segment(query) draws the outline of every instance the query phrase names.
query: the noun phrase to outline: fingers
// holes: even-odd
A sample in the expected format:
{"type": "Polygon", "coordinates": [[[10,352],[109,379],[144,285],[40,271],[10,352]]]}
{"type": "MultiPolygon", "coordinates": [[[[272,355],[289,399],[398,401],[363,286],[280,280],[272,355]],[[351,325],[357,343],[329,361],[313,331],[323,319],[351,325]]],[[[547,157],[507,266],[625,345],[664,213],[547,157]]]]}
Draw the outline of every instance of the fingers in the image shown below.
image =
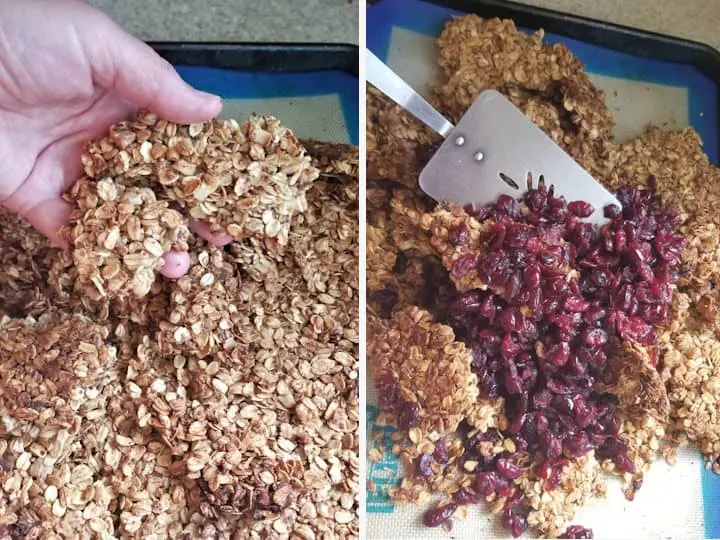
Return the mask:
{"type": "Polygon", "coordinates": [[[189,254],[186,252],[170,251],[163,256],[165,263],[159,272],[166,277],[172,279],[180,278],[188,272],[190,265],[190,261],[189,254]]]}
{"type": "Polygon", "coordinates": [[[217,116],[221,112],[222,104],[221,99],[217,96],[196,90],[183,81],[171,65],[157,54],[152,48],[124,31],[104,15],[97,13],[98,23],[91,27],[85,26],[77,29],[91,64],[96,83],[113,91],[139,108],[145,108],[166,119],[178,123],[191,123],[205,121],[217,116]]]}
{"type": "Polygon", "coordinates": [[[229,235],[220,233],[220,234],[211,232],[210,228],[207,223],[195,220],[191,218],[189,225],[190,230],[212,244],[221,247],[231,243],[234,239],[229,235]]]}
{"type": "MultiPolygon", "coordinates": [[[[35,228],[43,234],[56,246],[68,249],[69,245],[67,240],[59,235],[60,228],[67,223],[71,209],[70,205],[59,199],[53,199],[41,203],[34,207],[28,212],[24,216],[35,228]]],[[[163,256],[164,264],[159,270],[161,274],[170,279],[178,279],[187,273],[190,267],[190,258],[188,252],[170,251],[163,256]]],[[[190,226],[194,232],[215,245],[222,246],[231,242],[233,238],[228,235],[216,235],[211,233],[207,224],[192,220],[190,226]]]]}
{"type": "MultiPolygon", "coordinates": [[[[44,201],[26,213],[24,217],[40,232],[46,236],[54,245],[64,248],[69,248],[69,242],[58,234],[62,226],[67,223],[71,209],[70,205],[59,199],[44,201]]],[[[190,258],[187,252],[170,251],[164,255],[164,264],[159,271],[166,277],[172,279],[176,279],[186,274],[190,266],[190,258]]]]}
{"type": "Polygon", "coordinates": [[[50,199],[36,205],[23,215],[27,221],[48,238],[52,244],[58,247],[67,248],[69,247],[68,241],[59,235],[60,228],[67,223],[71,209],[70,205],[60,199],[50,199]]]}

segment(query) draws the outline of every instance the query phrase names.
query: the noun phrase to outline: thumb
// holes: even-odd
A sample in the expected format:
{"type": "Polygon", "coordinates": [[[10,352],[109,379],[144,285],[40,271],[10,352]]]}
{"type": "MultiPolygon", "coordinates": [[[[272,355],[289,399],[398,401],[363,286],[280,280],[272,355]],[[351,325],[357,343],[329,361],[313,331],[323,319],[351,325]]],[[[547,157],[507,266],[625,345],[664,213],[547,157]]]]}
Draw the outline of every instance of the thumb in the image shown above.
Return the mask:
{"type": "Polygon", "coordinates": [[[222,107],[221,99],[217,96],[196,90],[182,80],[173,67],[149,46],[124,31],[103,14],[98,14],[100,21],[91,28],[84,27],[90,34],[83,44],[91,65],[94,81],[103,87],[113,91],[119,96],[137,107],[146,109],[163,118],[176,123],[190,123],[206,121],[218,115],[222,107]]]}

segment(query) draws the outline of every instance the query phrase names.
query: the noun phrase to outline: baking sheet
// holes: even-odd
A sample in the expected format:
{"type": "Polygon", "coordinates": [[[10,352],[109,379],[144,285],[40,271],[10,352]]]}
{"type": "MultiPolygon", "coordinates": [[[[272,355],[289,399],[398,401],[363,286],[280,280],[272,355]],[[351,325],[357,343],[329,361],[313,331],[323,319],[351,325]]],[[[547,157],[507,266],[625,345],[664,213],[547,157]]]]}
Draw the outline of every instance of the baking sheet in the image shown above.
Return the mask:
{"type": "MultiPolygon", "coordinates": [[[[619,140],[626,140],[642,133],[650,122],[671,130],[693,125],[703,139],[705,151],[713,162],[718,162],[718,89],[716,83],[693,65],[647,58],[550,33],[545,40],[549,43],[562,42],[583,62],[594,83],[606,92],[608,105],[614,113],[616,122],[614,135],[619,140]]],[[[662,461],[656,461],[632,503],[625,499],[616,480],[608,481],[608,496],[602,500],[594,499],[579,510],[573,522],[592,528],[596,538],[642,538],[685,539],[720,538],[720,477],[705,470],[703,457],[694,450],[680,451],[677,464],[671,467],[662,461]]],[[[463,12],[420,0],[383,0],[367,9],[367,43],[369,48],[417,89],[426,94],[436,78],[435,41],[448,19],[463,12]]],[[[376,490],[367,494],[367,537],[372,539],[411,538],[504,538],[508,535],[482,505],[470,507],[467,520],[455,522],[452,532],[421,527],[420,518],[422,509],[414,506],[396,507],[387,496],[387,488],[397,484],[402,471],[400,463],[388,450],[379,462],[368,462],[368,477],[376,486],[376,490]]],[[[376,424],[374,420],[377,413],[374,391],[368,386],[367,437],[390,440],[392,430],[376,424]]],[[[475,11],[483,17],[481,1],[475,11]]]]}
{"type": "Polygon", "coordinates": [[[220,95],[224,103],[221,117],[242,120],[253,113],[275,115],[301,138],[358,144],[359,138],[358,105],[357,48],[352,46],[312,44],[308,45],[204,43],[153,43],[153,47],[174,65],[181,77],[196,88],[220,95]]]}

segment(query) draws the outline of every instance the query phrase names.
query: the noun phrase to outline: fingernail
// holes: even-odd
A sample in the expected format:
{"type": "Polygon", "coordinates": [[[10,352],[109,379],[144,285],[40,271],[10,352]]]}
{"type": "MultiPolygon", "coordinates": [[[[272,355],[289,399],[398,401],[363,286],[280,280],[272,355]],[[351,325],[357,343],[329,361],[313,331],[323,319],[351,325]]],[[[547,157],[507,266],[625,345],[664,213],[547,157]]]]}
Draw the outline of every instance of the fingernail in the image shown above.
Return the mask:
{"type": "Polygon", "coordinates": [[[206,102],[207,102],[209,108],[211,105],[215,108],[218,108],[222,106],[222,99],[218,96],[214,94],[199,90],[195,89],[195,91],[199,98],[206,102]]]}

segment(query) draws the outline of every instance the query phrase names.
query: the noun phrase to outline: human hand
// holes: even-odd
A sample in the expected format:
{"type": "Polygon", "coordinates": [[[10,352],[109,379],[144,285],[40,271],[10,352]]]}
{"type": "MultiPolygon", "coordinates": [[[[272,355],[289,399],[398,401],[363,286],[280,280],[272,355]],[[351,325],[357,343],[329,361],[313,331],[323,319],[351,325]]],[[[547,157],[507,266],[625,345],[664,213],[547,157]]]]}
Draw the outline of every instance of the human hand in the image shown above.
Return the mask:
{"type": "MultiPolygon", "coordinates": [[[[60,197],[82,174],[80,156],[84,142],[106,132],[111,124],[126,118],[139,108],[144,108],[173,122],[192,123],[205,121],[218,115],[222,105],[219,97],[195,90],[184,82],[170,65],[148,46],[125,32],[101,12],[77,0],[0,0],[0,205],[22,216],[57,245],[66,247],[67,243],[57,232],[68,219],[70,208],[60,197]]],[[[179,277],[187,271],[189,263],[188,253],[171,252],[165,255],[165,264],[160,271],[169,278],[179,277]]],[[[222,245],[231,241],[229,236],[213,236],[205,224],[191,222],[191,229],[215,244],[222,245]]]]}

